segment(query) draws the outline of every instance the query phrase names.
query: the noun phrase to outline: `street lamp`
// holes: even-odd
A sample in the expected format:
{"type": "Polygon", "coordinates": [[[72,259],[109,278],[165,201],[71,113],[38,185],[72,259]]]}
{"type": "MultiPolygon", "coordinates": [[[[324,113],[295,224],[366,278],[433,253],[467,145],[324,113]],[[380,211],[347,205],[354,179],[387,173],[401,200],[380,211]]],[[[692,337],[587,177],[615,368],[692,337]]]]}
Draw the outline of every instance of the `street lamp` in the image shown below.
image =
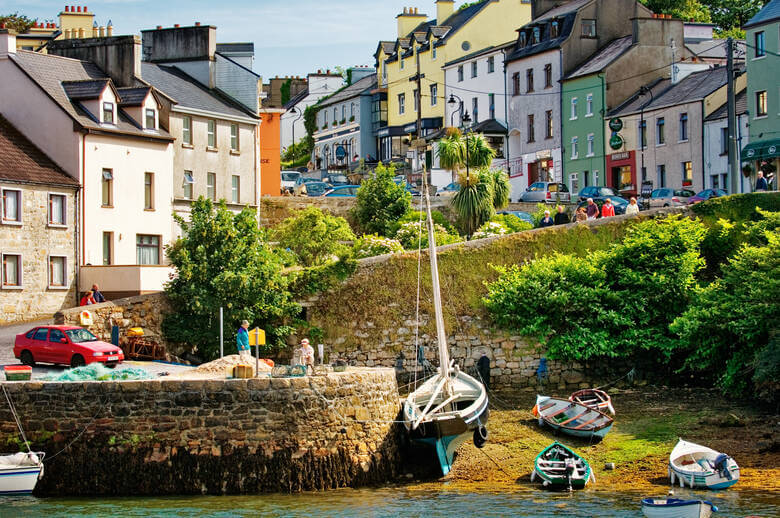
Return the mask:
{"type": "Polygon", "coordinates": [[[303,114],[300,110],[300,109],[294,106],[289,110],[290,112],[298,114],[298,118],[297,116],[292,122],[292,140],[291,149],[294,147],[295,143],[295,123],[300,120],[303,116],[303,114]]]}
{"type": "Polygon", "coordinates": [[[454,118],[455,114],[462,111],[463,107],[463,103],[461,99],[457,96],[451,93],[448,103],[451,107],[457,104],[459,105],[457,109],[454,109],[451,113],[451,127],[454,127],[454,118]]]}

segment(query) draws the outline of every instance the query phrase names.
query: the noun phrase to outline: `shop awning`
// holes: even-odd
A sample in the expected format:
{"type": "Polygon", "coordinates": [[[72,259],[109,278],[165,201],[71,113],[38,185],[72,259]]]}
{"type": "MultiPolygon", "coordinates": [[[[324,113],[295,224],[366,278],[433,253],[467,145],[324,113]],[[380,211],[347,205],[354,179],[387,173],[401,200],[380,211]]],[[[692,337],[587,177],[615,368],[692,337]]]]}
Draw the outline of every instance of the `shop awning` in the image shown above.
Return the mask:
{"type": "Polygon", "coordinates": [[[771,139],[748,143],[742,150],[741,159],[744,161],[771,160],[780,156],[780,139],[771,139]]]}

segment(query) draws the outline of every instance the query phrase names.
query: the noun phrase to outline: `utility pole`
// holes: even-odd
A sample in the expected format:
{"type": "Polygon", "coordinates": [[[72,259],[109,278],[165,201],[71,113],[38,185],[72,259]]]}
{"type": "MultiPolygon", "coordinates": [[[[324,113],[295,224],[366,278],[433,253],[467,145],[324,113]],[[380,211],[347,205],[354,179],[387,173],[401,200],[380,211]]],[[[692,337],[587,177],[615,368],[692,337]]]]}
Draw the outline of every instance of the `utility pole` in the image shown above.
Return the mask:
{"type": "Polygon", "coordinates": [[[739,169],[740,159],[738,149],[736,117],[735,95],[734,72],[733,54],[734,48],[734,42],[732,38],[728,38],[726,43],[727,49],[727,90],[728,134],[728,156],[730,185],[729,190],[730,194],[734,194],[738,192],[740,168],[739,169]]]}
{"type": "MultiPolygon", "coordinates": [[[[419,46],[414,47],[416,59],[416,75],[409,80],[416,82],[417,91],[416,98],[412,101],[416,103],[416,140],[412,143],[415,150],[415,158],[419,166],[421,150],[425,145],[422,141],[422,118],[421,114],[422,106],[422,96],[421,83],[423,76],[420,69],[419,46]]],[[[427,174],[424,167],[419,167],[422,171],[422,181],[423,185],[427,185],[427,174]]]]}

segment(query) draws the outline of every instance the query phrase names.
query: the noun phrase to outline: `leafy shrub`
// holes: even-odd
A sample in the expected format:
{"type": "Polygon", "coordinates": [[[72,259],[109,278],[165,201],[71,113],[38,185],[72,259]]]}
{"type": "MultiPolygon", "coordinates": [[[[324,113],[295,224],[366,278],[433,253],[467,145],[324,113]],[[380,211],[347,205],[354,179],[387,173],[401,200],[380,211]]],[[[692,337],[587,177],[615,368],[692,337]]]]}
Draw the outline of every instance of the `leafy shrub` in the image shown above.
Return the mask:
{"type": "Polygon", "coordinates": [[[721,218],[733,221],[743,221],[760,219],[755,208],[776,212],[780,210],[780,193],[775,192],[759,193],[738,194],[716,198],[696,204],[691,207],[692,212],[706,221],[715,221],[721,218]]]}
{"type": "Polygon", "coordinates": [[[297,258],[300,265],[307,266],[321,265],[329,261],[335,256],[344,255],[350,248],[341,241],[351,241],[356,239],[346,220],[341,217],[332,216],[315,207],[309,207],[294,214],[275,227],[272,233],[273,238],[279,242],[280,248],[289,249],[297,258]]]}
{"type": "Polygon", "coordinates": [[[396,239],[389,238],[380,236],[376,234],[367,234],[358,239],[353,246],[353,256],[358,259],[363,258],[392,253],[404,252],[404,248],[400,242],[396,239]]]}
{"type": "MultiPolygon", "coordinates": [[[[428,247],[429,243],[428,234],[428,229],[426,220],[421,221],[417,220],[402,224],[396,235],[396,239],[408,250],[416,250],[419,246],[423,248],[428,247]]],[[[460,236],[448,233],[446,229],[438,224],[434,224],[434,234],[436,245],[439,246],[450,244],[462,241],[460,236]]]]}
{"type": "Polygon", "coordinates": [[[482,225],[472,236],[473,239],[477,239],[491,236],[507,234],[509,232],[506,226],[499,222],[493,221],[491,220],[482,225]]]}
{"type": "Polygon", "coordinates": [[[376,169],[373,175],[364,179],[357,193],[356,203],[354,209],[356,217],[362,229],[367,233],[375,233],[385,236],[389,236],[394,223],[411,209],[411,194],[406,191],[404,186],[396,184],[393,180],[395,168],[391,166],[387,167],[380,164],[376,169]]]}
{"type": "Polygon", "coordinates": [[[513,214],[497,214],[491,218],[491,222],[499,223],[505,227],[509,233],[519,232],[532,229],[533,225],[521,219],[513,214]]]}
{"type": "Polygon", "coordinates": [[[304,268],[292,274],[293,280],[291,287],[292,293],[297,296],[303,296],[314,293],[320,293],[328,290],[332,288],[345,280],[354,273],[357,268],[357,261],[348,254],[336,259],[326,264],[304,268]]]}
{"type": "Polygon", "coordinates": [[[493,201],[493,205],[496,210],[500,210],[506,207],[509,203],[510,199],[511,187],[507,173],[501,169],[490,170],[491,181],[492,179],[493,201]]]}
{"type": "MultiPolygon", "coordinates": [[[[427,221],[427,213],[424,211],[410,210],[395,223],[392,228],[391,233],[394,236],[404,223],[415,222],[422,220],[423,222],[427,221]]],[[[456,234],[456,229],[439,210],[431,210],[431,216],[434,224],[443,227],[447,233],[456,234]]]]}

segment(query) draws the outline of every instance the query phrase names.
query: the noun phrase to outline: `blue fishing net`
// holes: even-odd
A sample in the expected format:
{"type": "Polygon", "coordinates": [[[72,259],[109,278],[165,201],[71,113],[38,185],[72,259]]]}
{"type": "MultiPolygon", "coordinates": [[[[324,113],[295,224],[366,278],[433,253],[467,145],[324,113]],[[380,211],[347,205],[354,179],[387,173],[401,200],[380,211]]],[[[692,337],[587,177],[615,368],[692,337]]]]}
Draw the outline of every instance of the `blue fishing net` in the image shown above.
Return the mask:
{"type": "Polygon", "coordinates": [[[136,367],[129,367],[110,369],[99,363],[94,363],[89,365],[67,370],[59,374],[52,375],[42,378],[44,381],[109,381],[132,380],[141,380],[154,379],[154,376],[149,373],[144,369],[136,367]]]}

